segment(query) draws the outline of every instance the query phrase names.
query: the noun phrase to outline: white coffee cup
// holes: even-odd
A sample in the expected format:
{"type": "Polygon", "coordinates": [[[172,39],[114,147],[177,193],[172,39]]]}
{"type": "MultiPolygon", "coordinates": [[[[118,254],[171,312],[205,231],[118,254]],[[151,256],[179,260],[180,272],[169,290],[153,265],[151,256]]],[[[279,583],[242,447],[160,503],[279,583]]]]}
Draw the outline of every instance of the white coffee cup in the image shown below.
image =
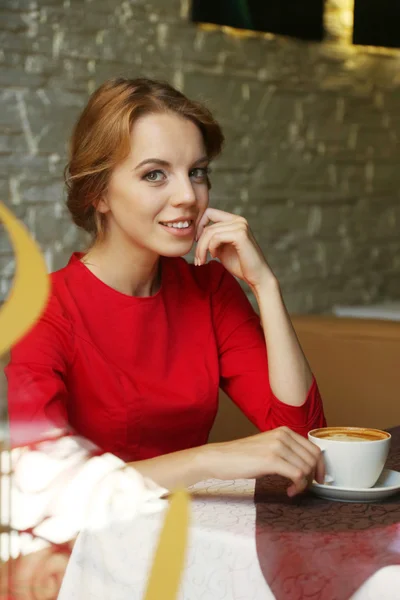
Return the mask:
{"type": "Polygon", "coordinates": [[[336,487],[353,488],[370,488],[374,486],[382,472],[389,452],[391,437],[389,433],[376,429],[352,427],[325,427],[310,431],[308,435],[309,440],[323,450],[326,468],[326,482],[336,487]]]}

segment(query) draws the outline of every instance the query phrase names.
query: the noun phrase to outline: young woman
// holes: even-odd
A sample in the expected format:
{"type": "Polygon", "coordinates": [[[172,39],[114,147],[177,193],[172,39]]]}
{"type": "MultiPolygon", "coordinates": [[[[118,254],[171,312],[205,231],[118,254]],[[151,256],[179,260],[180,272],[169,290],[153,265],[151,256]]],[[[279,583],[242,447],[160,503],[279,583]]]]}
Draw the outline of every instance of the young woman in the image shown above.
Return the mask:
{"type": "Polygon", "coordinates": [[[209,207],[209,164],[221,151],[224,135],[208,110],[165,83],[144,79],[107,81],[93,94],[74,128],[66,177],[69,209],[75,223],[94,236],[88,252],[74,254],[66,267],[52,275],[52,294],[47,309],[36,327],[14,348],[8,369],[11,434],[15,446],[53,434],[54,427],[75,432],[94,443],[102,452],[112,453],[162,486],[189,485],[206,478],[250,478],[275,473],[292,480],[287,492],[292,496],[304,489],[310,476],[323,477],[323,463],[318,449],[304,438],[309,429],[325,424],[319,392],[285,309],[278,282],[244,218],[209,207]],[[228,443],[206,444],[216,413],[220,386],[263,433],[228,443]],[[235,277],[248,283],[258,303],[261,319],[256,315],[235,277]],[[189,252],[196,243],[194,265],[181,258],[189,252]]]}

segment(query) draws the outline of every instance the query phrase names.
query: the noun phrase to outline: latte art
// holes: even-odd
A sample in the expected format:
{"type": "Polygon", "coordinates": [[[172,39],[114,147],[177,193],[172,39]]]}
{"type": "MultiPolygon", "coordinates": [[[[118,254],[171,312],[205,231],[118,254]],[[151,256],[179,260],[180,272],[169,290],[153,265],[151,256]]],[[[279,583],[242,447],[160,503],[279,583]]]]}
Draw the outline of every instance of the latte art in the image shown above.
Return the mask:
{"type": "Polygon", "coordinates": [[[357,442],[362,441],[370,441],[376,438],[371,438],[359,436],[350,435],[343,433],[336,433],[338,434],[328,435],[323,439],[325,439],[343,441],[349,442],[353,441],[357,442]]]}
{"type": "Polygon", "coordinates": [[[385,440],[389,438],[389,434],[383,431],[370,428],[344,427],[327,427],[312,431],[313,436],[317,438],[331,441],[354,442],[368,442],[385,440]]]}

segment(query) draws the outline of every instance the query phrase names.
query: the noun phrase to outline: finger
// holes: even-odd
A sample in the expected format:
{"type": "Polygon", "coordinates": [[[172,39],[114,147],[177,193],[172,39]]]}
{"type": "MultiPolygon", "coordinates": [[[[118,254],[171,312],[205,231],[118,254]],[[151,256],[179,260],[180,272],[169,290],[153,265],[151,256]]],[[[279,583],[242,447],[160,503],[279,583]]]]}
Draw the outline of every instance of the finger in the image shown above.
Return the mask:
{"type": "Polygon", "coordinates": [[[214,258],[216,253],[219,246],[226,244],[230,244],[238,248],[240,241],[239,237],[242,233],[238,227],[233,226],[232,228],[221,230],[215,230],[209,234],[208,238],[207,249],[214,258]]]}
{"type": "Polygon", "coordinates": [[[320,456],[319,450],[315,451],[311,443],[307,444],[308,445],[303,444],[303,439],[301,440],[296,439],[290,436],[289,435],[286,441],[285,439],[285,443],[290,447],[292,451],[300,456],[306,462],[310,469],[315,470],[320,456]]]}
{"type": "Polygon", "coordinates": [[[228,234],[224,233],[217,233],[211,237],[208,247],[208,250],[213,258],[215,258],[217,254],[218,249],[225,244],[232,243],[232,236],[228,234]]]}
{"type": "MultiPolygon", "coordinates": [[[[298,445],[298,450],[306,461],[313,467],[310,474],[308,477],[308,483],[310,486],[315,479],[319,483],[324,483],[326,471],[325,467],[325,463],[323,455],[319,447],[311,443],[307,445],[307,450],[304,446],[304,455],[300,450],[301,444],[298,445]]],[[[303,438],[303,441],[306,442],[308,441],[303,438]]]]}
{"type": "Polygon", "coordinates": [[[282,476],[292,481],[294,487],[297,492],[304,490],[307,486],[307,480],[303,473],[301,469],[291,463],[286,461],[283,457],[275,456],[271,464],[270,468],[266,474],[274,474],[282,476]]]}
{"type": "Polygon", "coordinates": [[[283,458],[300,469],[304,477],[308,477],[312,473],[316,467],[315,461],[311,461],[308,456],[303,450],[301,446],[289,445],[283,444],[281,451],[283,458]]]}
{"type": "Polygon", "coordinates": [[[286,460],[289,463],[298,468],[301,472],[301,476],[307,479],[313,474],[316,467],[315,461],[311,462],[301,454],[301,446],[298,445],[293,447],[289,444],[288,446],[283,442],[279,442],[279,447],[278,451],[280,456],[286,460]]]}
{"type": "Polygon", "coordinates": [[[314,444],[307,439],[293,431],[288,428],[284,427],[283,430],[285,434],[286,432],[294,443],[298,444],[302,447],[309,457],[309,460],[313,461],[313,465],[315,466],[321,455],[321,451],[319,447],[314,444]]]}
{"type": "Polygon", "coordinates": [[[203,232],[197,241],[196,254],[206,245],[207,245],[211,237],[215,232],[220,231],[228,230],[233,227],[235,227],[238,225],[232,222],[226,223],[218,223],[210,225],[203,230],[203,232]]]}
{"type": "Polygon", "coordinates": [[[217,209],[211,208],[207,208],[199,222],[197,228],[196,237],[196,241],[198,241],[203,232],[204,229],[210,222],[219,223],[223,222],[226,223],[234,220],[243,219],[242,217],[217,209]]]}
{"type": "Polygon", "coordinates": [[[303,479],[301,483],[302,484],[296,484],[294,483],[289,486],[287,490],[287,493],[289,497],[293,497],[303,492],[307,488],[308,484],[308,483],[307,479],[303,479]]]}
{"type": "Polygon", "coordinates": [[[199,240],[203,232],[205,227],[211,222],[211,218],[209,216],[208,211],[211,209],[206,209],[206,210],[203,215],[198,224],[195,239],[197,241],[199,240]]]}
{"type": "Polygon", "coordinates": [[[232,224],[221,226],[215,229],[213,225],[205,231],[202,236],[197,245],[196,252],[196,257],[198,260],[198,264],[205,264],[207,257],[207,251],[212,249],[216,250],[217,247],[223,243],[235,243],[238,239],[238,235],[241,231],[242,228],[240,224],[230,223],[232,224]]]}

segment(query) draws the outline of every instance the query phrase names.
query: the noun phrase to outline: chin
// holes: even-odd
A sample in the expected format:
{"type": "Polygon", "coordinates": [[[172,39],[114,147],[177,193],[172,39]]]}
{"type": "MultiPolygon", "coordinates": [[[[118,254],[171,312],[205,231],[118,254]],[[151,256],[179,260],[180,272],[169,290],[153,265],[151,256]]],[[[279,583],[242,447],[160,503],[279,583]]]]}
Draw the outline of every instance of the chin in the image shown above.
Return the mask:
{"type": "Polygon", "coordinates": [[[178,244],[166,244],[161,247],[158,252],[161,256],[173,258],[174,257],[182,257],[188,254],[191,250],[194,244],[194,240],[189,240],[191,241],[182,242],[178,244]]]}

